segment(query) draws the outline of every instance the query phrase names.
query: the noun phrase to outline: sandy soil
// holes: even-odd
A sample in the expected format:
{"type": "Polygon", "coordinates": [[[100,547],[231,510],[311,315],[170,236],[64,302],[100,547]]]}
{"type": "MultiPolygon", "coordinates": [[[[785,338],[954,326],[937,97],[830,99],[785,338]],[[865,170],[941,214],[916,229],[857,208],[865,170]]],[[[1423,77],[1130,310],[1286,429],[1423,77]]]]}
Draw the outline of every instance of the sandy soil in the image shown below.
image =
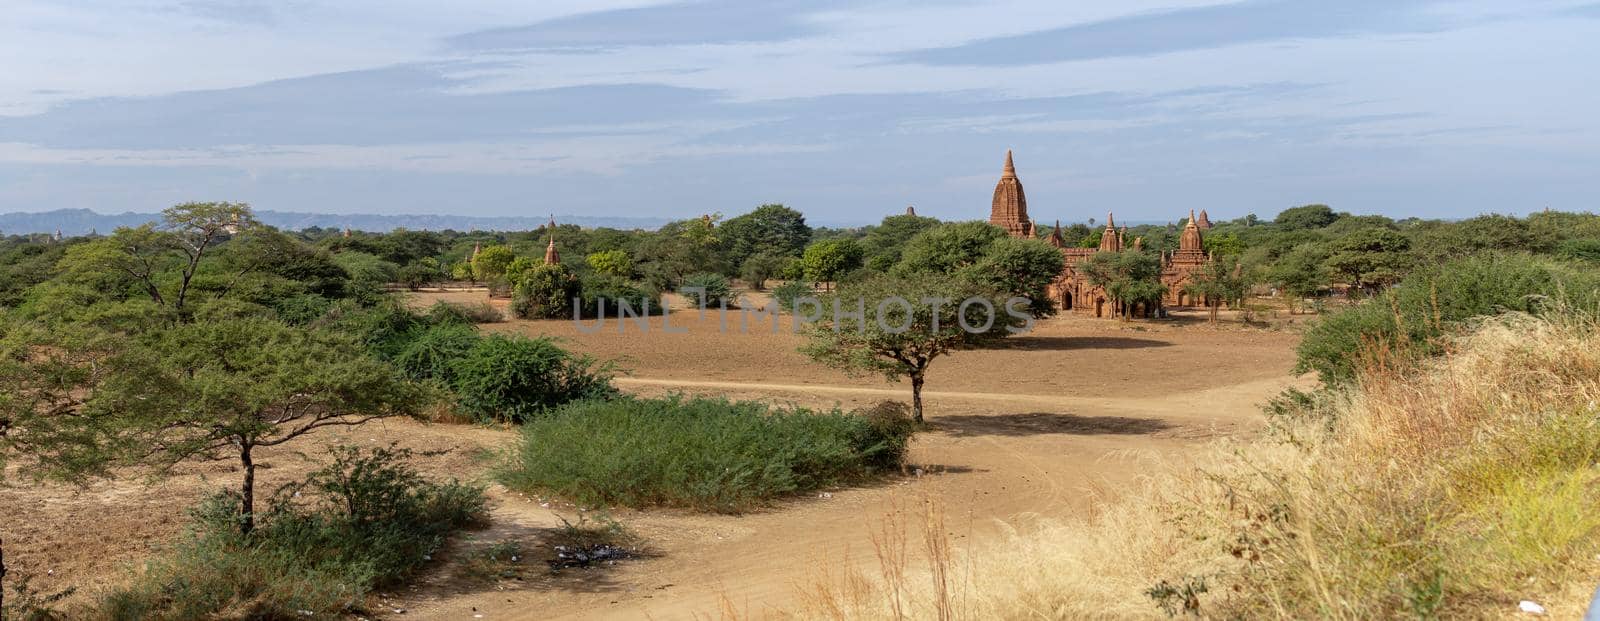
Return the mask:
{"type": "MultiPolygon", "coordinates": [[[[870,487],[834,490],[742,516],[704,515],[675,510],[615,511],[610,514],[640,535],[652,556],[597,570],[569,570],[558,576],[499,584],[461,578],[450,559],[473,547],[508,539],[538,540],[576,512],[569,506],[492,487],[493,525],[460,541],[417,584],[383,598],[387,610],[405,609],[404,618],[453,619],[640,618],[759,618],[792,609],[806,585],[849,562],[873,569],[872,534],[889,515],[930,500],[941,504],[958,543],[991,541],[1006,520],[1078,513],[1136,481],[1151,456],[1180,457],[1212,437],[1253,433],[1260,423],[1257,405],[1286,385],[1307,383],[1288,374],[1297,333],[1205,324],[1197,314],[1157,325],[1061,317],[1040,323],[1037,331],[991,351],[961,352],[935,364],[926,395],[933,430],[916,438],[907,474],[870,487]]],[[[797,352],[799,337],[754,329],[718,331],[718,317],[676,312],[669,321],[688,333],[668,334],[655,317],[647,334],[634,326],[618,335],[614,321],[595,334],[582,333],[571,321],[510,322],[486,326],[491,330],[559,336],[577,350],[620,362],[630,373],[618,386],[644,395],[678,391],[851,407],[910,396],[908,387],[875,377],[854,378],[814,365],[797,352]]],[[[234,484],[237,473],[231,463],[194,465],[179,476],[150,487],[134,479],[97,484],[86,489],[23,486],[0,489],[0,531],[5,537],[8,564],[16,571],[44,575],[39,586],[80,585],[83,596],[126,578],[129,569],[182,531],[185,509],[215,486],[234,484]]],[[[311,438],[267,455],[263,489],[303,474],[324,445],[343,440],[371,444],[394,442],[419,450],[450,449],[443,456],[418,458],[420,467],[434,475],[485,478],[489,454],[510,444],[512,431],[398,420],[311,438]]],[[[417,294],[416,302],[484,300],[482,292],[417,294]]]]}

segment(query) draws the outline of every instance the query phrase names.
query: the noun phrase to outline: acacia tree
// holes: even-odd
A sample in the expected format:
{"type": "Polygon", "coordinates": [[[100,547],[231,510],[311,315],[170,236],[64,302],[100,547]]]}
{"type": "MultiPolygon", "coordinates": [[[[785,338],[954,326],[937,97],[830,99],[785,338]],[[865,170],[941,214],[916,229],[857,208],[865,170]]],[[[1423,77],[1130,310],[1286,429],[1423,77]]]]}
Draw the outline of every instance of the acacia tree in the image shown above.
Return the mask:
{"type": "Polygon", "coordinates": [[[1332,245],[1332,253],[1324,265],[1352,287],[1364,291],[1398,282],[1411,267],[1412,261],[1410,239],[1399,232],[1380,227],[1368,227],[1353,231],[1334,241],[1332,245]]]}
{"type": "MultiPolygon", "coordinates": [[[[163,210],[161,223],[118,229],[105,239],[74,246],[63,259],[61,267],[67,274],[101,279],[114,274],[130,281],[154,302],[172,308],[181,317],[187,317],[186,307],[196,275],[201,271],[208,255],[217,245],[233,236],[253,231],[259,224],[248,205],[242,203],[212,202],[208,203],[185,203],[163,210]]],[[[225,295],[244,275],[256,269],[260,261],[272,256],[270,252],[255,255],[258,260],[240,262],[236,272],[217,295],[225,295]]]]}
{"type": "Polygon", "coordinates": [[[111,476],[113,466],[139,467],[159,476],[188,460],[238,459],[243,473],[238,491],[244,534],[254,528],[256,449],[280,445],[324,427],[358,425],[374,419],[411,413],[427,400],[422,389],[403,380],[394,369],[369,357],[355,342],[333,334],[291,327],[269,319],[246,317],[207,317],[204,311],[196,321],[165,330],[130,336],[79,327],[12,325],[1,344],[0,453],[23,456],[39,475],[79,482],[95,476],[111,476]]]}
{"type": "Polygon", "coordinates": [[[987,288],[963,278],[927,273],[904,276],[881,275],[847,286],[822,299],[823,318],[806,327],[807,342],[800,350],[817,362],[852,373],[876,372],[893,381],[909,378],[912,389],[912,408],[916,422],[924,421],[922,393],[927,370],[934,360],[951,352],[976,347],[1024,330],[1029,317],[1025,302],[1006,307],[1007,300],[987,288]],[[832,313],[835,304],[845,312],[832,313]]]}

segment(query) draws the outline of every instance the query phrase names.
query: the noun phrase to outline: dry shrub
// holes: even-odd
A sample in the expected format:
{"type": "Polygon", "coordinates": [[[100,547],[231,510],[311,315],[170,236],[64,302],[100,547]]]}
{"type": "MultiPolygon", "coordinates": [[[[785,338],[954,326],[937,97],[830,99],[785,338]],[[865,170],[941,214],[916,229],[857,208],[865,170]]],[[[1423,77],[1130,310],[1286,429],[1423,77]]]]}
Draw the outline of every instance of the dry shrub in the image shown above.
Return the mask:
{"type": "Polygon", "coordinates": [[[1473,618],[1513,616],[1520,600],[1535,600],[1557,618],[1579,617],[1600,571],[1600,391],[1600,325],[1578,313],[1551,313],[1540,319],[1516,313],[1488,320],[1450,346],[1451,355],[1421,367],[1383,365],[1383,353],[1373,353],[1356,386],[1337,398],[1317,401],[1315,415],[1281,417],[1279,432],[1261,440],[1218,444],[1196,469],[1168,468],[1083,519],[1022,524],[997,544],[953,553],[930,540],[916,556],[886,555],[881,574],[807,586],[805,617],[841,619],[1013,619],[1156,618],[1188,613],[1211,618],[1473,618]]]}

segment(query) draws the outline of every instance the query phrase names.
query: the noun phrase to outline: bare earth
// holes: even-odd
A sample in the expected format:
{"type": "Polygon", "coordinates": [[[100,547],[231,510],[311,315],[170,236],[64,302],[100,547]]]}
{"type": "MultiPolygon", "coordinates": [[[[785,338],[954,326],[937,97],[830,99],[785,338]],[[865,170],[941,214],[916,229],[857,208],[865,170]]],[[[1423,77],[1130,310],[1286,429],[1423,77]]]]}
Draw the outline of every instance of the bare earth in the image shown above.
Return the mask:
{"type": "MultiPolygon", "coordinates": [[[[849,562],[874,569],[872,535],[887,515],[929,500],[942,504],[957,542],[980,542],[1001,532],[1001,522],[1031,515],[1078,515],[1137,479],[1150,456],[1180,457],[1210,438],[1253,433],[1260,425],[1259,404],[1286,386],[1308,383],[1289,374],[1298,332],[1203,324],[1197,315],[1154,325],[1065,317],[1041,322],[1033,334],[1013,338],[1001,349],[958,353],[933,365],[926,394],[931,431],[917,436],[906,475],[872,487],[835,490],[743,516],[706,515],[674,510],[615,511],[610,514],[640,535],[652,556],[597,570],[569,570],[557,576],[495,584],[463,578],[449,561],[471,547],[511,538],[536,540],[578,512],[572,507],[491,487],[492,525],[454,545],[415,586],[383,597],[390,617],[460,619],[631,618],[760,618],[794,609],[805,585],[849,562]]],[[[715,311],[702,318],[688,310],[671,315],[672,334],[654,317],[647,333],[633,323],[620,335],[615,320],[596,333],[584,333],[571,321],[509,322],[485,326],[492,330],[561,337],[573,349],[618,362],[629,372],[617,385],[649,396],[676,391],[849,408],[909,396],[909,387],[874,377],[849,377],[806,361],[785,317],[779,335],[764,320],[740,333],[738,311],[730,311],[724,333],[715,311]]],[[[177,477],[149,486],[136,479],[97,484],[84,490],[54,486],[0,488],[0,530],[13,571],[40,575],[37,587],[80,586],[80,599],[127,578],[129,570],[181,532],[185,510],[214,487],[236,484],[233,463],[196,464],[177,477]]],[[[491,453],[509,447],[513,431],[397,420],[307,439],[267,455],[263,490],[310,470],[322,447],[340,441],[374,444],[397,442],[417,450],[451,449],[441,456],[419,457],[419,467],[438,476],[487,479],[491,453]]],[[[482,292],[416,293],[419,306],[437,301],[482,302],[482,292]]]]}

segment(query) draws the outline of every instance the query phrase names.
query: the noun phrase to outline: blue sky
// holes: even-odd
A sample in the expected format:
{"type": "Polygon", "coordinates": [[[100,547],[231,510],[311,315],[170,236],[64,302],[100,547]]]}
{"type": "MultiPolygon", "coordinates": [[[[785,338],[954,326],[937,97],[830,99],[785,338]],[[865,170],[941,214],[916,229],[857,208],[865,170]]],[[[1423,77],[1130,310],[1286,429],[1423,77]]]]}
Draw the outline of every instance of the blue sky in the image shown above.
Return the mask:
{"type": "Polygon", "coordinates": [[[7,0],[0,38],[0,212],[87,207],[101,212],[152,211],[185,200],[244,200],[264,209],[334,213],[579,214],[687,217],[709,212],[739,213],[764,202],[784,202],[825,223],[866,223],[916,204],[919,212],[946,218],[983,218],[1006,148],[1012,149],[1036,219],[1078,221],[1113,211],[1127,221],[1172,221],[1193,207],[1224,219],[1318,201],[1358,213],[1452,217],[1544,209],[1595,210],[1600,188],[1600,2],[1580,1],[1249,0],[1244,2],[1127,0],[1118,2],[911,0],[493,1],[349,0],[7,0]]]}

